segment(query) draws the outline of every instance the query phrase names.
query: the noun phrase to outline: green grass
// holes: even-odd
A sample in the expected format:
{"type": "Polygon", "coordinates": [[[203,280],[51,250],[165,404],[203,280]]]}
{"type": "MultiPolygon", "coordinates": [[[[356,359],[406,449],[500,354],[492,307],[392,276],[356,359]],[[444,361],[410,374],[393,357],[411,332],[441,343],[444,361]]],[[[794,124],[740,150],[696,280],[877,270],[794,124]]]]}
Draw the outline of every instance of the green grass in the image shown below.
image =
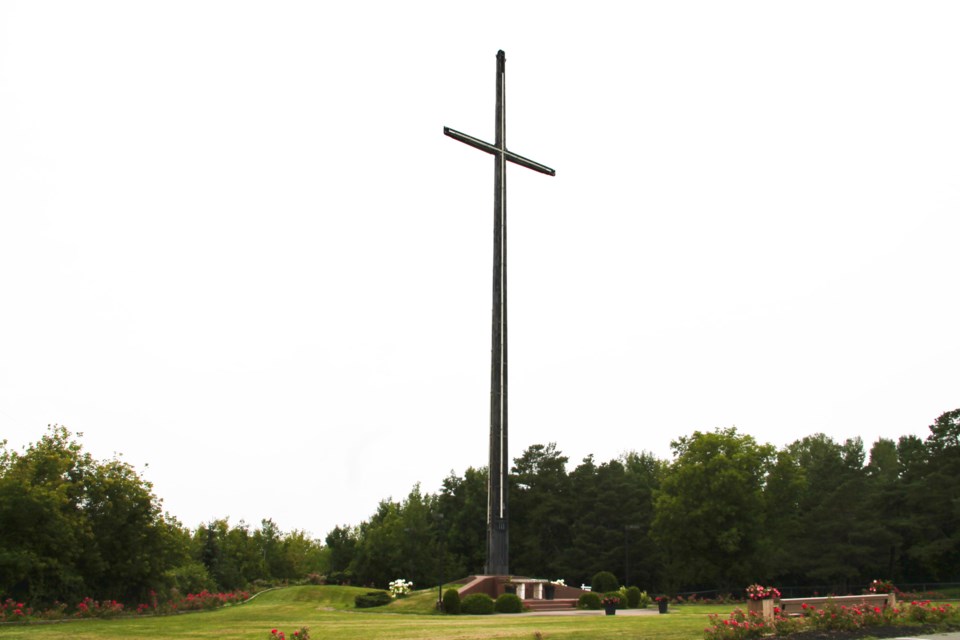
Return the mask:
{"type": "Polygon", "coordinates": [[[116,638],[227,639],[265,640],[273,627],[283,630],[288,636],[299,627],[308,626],[314,640],[420,639],[477,640],[517,638],[533,639],[538,631],[544,640],[574,640],[641,637],[657,640],[688,640],[701,638],[709,613],[728,613],[729,606],[691,605],[672,607],[670,615],[628,616],[566,616],[532,617],[503,615],[485,616],[444,616],[433,611],[437,590],[424,590],[384,607],[359,610],[353,609],[353,597],[368,589],[328,586],[300,586],[265,592],[246,604],[219,610],[170,616],[77,621],[54,624],[13,625],[0,627],[0,638],[40,640],[103,640],[116,638]]]}

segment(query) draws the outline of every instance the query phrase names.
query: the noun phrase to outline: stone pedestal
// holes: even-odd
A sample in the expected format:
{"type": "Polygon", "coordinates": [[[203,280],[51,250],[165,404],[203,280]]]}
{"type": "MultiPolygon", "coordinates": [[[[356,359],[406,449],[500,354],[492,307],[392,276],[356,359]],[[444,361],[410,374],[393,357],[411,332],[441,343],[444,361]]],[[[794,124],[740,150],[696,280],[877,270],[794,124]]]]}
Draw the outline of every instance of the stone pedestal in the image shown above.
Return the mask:
{"type": "Polygon", "coordinates": [[[774,618],[774,608],[775,604],[772,598],[757,600],[748,600],[747,603],[749,612],[755,612],[763,616],[765,622],[772,622],[774,618]]]}

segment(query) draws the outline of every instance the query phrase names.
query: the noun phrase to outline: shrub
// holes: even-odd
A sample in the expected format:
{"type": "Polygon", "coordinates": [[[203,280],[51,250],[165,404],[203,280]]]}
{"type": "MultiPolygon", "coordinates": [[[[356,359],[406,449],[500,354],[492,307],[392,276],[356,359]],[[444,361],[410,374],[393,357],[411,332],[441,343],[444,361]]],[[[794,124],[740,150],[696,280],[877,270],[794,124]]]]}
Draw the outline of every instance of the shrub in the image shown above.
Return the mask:
{"type": "Polygon", "coordinates": [[[194,593],[215,588],[215,583],[211,578],[206,567],[201,562],[190,562],[168,570],[164,574],[164,581],[170,587],[176,588],[181,592],[194,593]]]}
{"type": "Polygon", "coordinates": [[[461,602],[458,590],[450,587],[444,592],[442,601],[443,605],[443,611],[447,614],[456,615],[461,613],[461,602]]]}
{"type": "Polygon", "coordinates": [[[903,612],[908,620],[925,624],[937,624],[947,621],[951,621],[955,622],[960,621],[960,612],[950,604],[935,604],[928,600],[923,601],[911,601],[909,604],[904,606],[903,612]]]}
{"type": "Polygon", "coordinates": [[[578,609],[597,610],[601,609],[601,600],[599,594],[592,592],[588,592],[581,595],[578,600],[578,609]]]}
{"type": "Polygon", "coordinates": [[[625,590],[625,595],[628,608],[637,608],[640,606],[641,592],[639,588],[635,586],[631,586],[625,590]]]}
{"type": "Polygon", "coordinates": [[[761,617],[758,621],[757,615],[750,615],[739,609],[735,609],[727,619],[721,619],[718,614],[710,614],[709,618],[712,625],[704,630],[704,640],[750,640],[762,638],[767,631],[761,617]]]}
{"type": "Polygon", "coordinates": [[[495,604],[495,611],[498,613],[512,614],[513,613],[521,613],[523,609],[522,601],[516,594],[504,593],[497,598],[495,604]]]}
{"type": "Polygon", "coordinates": [[[355,596],[355,608],[371,608],[385,605],[390,603],[392,599],[390,594],[385,591],[374,591],[355,596]]]}
{"type": "Polygon", "coordinates": [[[461,612],[465,614],[474,615],[488,615],[494,613],[494,601],[489,595],[482,593],[476,593],[468,595],[462,599],[461,606],[461,612]]]}
{"type": "Polygon", "coordinates": [[[639,597],[637,608],[645,608],[649,606],[653,601],[652,597],[648,595],[647,591],[641,591],[639,597]]]}
{"type": "Polygon", "coordinates": [[[350,585],[353,579],[353,575],[352,572],[346,571],[332,571],[327,576],[327,584],[336,585],[350,585]]]}
{"type": "Polygon", "coordinates": [[[775,615],[774,624],[775,636],[785,637],[803,630],[803,622],[801,617],[792,617],[778,614],[775,615]]]}
{"type": "Polygon", "coordinates": [[[101,603],[87,596],[84,600],[77,604],[75,617],[82,618],[91,618],[95,617],[100,618],[115,617],[119,615],[123,612],[124,605],[114,600],[109,601],[105,600],[101,603]]]}
{"type": "Polygon", "coordinates": [[[306,583],[313,585],[322,585],[326,584],[326,576],[316,573],[308,573],[305,579],[306,583]]]}
{"type": "Polygon", "coordinates": [[[604,593],[618,590],[620,585],[615,575],[607,571],[601,571],[593,576],[592,583],[592,592],[604,593]]]}

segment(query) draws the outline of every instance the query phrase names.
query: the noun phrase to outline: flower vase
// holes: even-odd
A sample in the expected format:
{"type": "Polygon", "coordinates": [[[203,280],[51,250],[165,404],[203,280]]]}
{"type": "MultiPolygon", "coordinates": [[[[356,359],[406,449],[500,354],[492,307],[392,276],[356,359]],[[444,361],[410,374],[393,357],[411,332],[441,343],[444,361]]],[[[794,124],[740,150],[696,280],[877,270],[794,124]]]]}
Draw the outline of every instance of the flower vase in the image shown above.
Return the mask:
{"type": "Polygon", "coordinates": [[[751,599],[747,601],[747,607],[749,612],[755,612],[761,615],[766,620],[772,621],[774,617],[774,600],[771,598],[766,598],[758,600],[751,599]]]}

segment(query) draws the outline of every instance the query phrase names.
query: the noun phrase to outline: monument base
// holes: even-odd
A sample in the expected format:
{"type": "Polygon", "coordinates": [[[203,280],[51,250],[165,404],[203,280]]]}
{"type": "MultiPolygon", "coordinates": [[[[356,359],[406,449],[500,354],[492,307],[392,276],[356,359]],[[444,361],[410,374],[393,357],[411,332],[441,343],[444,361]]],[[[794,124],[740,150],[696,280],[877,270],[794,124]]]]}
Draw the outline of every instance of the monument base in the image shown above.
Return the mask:
{"type": "Polygon", "coordinates": [[[547,608],[574,608],[581,595],[588,592],[579,588],[555,584],[548,580],[512,575],[475,575],[464,579],[465,585],[458,590],[461,597],[476,593],[484,593],[495,600],[504,593],[514,593],[521,599],[526,607],[537,610],[543,610],[547,608]]]}

